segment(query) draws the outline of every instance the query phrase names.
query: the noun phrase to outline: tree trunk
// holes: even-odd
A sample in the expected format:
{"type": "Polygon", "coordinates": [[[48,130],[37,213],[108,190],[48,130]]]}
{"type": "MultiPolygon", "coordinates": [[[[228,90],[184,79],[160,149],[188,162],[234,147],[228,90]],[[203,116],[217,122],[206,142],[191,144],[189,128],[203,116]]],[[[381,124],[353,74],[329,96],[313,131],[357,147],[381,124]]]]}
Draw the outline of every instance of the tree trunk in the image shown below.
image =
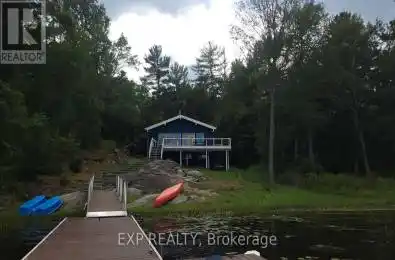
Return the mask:
{"type": "Polygon", "coordinates": [[[157,82],[157,91],[160,91],[160,77],[157,77],[156,82],[157,80],[156,84],[157,82]]]}
{"type": "Polygon", "coordinates": [[[364,168],[365,168],[366,177],[371,178],[373,178],[374,177],[371,171],[370,166],[367,155],[366,144],[364,138],[363,132],[360,126],[358,115],[357,111],[355,109],[353,110],[354,118],[355,129],[358,136],[358,143],[359,141],[362,156],[364,168]]]}
{"type": "Polygon", "coordinates": [[[371,171],[370,166],[367,155],[366,146],[364,138],[363,133],[360,129],[359,132],[359,141],[361,146],[361,150],[363,158],[365,170],[366,174],[368,178],[372,178],[374,177],[371,171]]]}
{"type": "Polygon", "coordinates": [[[316,172],[316,165],[315,160],[314,147],[313,132],[311,128],[309,128],[308,133],[308,146],[309,160],[312,172],[316,172]]]}
{"type": "Polygon", "coordinates": [[[274,150],[275,130],[275,87],[273,87],[271,92],[271,96],[270,101],[271,102],[270,109],[270,122],[269,143],[269,159],[268,157],[269,163],[269,169],[268,167],[269,173],[269,180],[271,185],[275,184],[274,161],[274,150]]]}
{"type": "MultiPolygon", "coordinates": [[[[360,144],[361,148],[362,157],[366,175],[369,179],[374,177],[371,171],[367,155],[366,146],[363,134],[363,132],[360,126],[358,109],[359,107],[357,100],[356,95],[354,88],[351,87],[352,99],[353,103],[353,107],[352,111],[354,119],[355,129],[358,136],[358,140],[360,144]]],[[[352,67],[350,68],[354,69],[355,65],[355,56],[354,54],[352,61],[352,67]]],[[[356,84],[356,82],[353,83],[356,84]]]]}

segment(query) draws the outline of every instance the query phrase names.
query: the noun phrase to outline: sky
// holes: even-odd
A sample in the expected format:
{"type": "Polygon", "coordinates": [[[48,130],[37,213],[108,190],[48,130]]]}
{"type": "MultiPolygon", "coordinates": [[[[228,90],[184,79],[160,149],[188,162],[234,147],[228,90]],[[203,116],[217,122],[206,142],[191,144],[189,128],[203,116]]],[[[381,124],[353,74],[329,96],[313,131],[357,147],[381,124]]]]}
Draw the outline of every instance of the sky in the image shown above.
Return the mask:
{"type": "MultiPolygon", "coordinates": [[[[172,60],[187,66],[193,65],[201,49],[210,40],[225,48],[228,60],[233,60],[240,55],[239,48],[231,39],[229,31],[231,24],[235,24],[234,11],[234,0],[102,0],[112,21],[110,29],[110,39],[115,40],[123,33],[127,38],[134,54],[138,55],[141,62],[151,46],[155,44],[163,46],[163,54],[171,56],[172,60]]],[[[391,0],[323,0],[328,12],[335,13],[346,10],[358,13],[367,20],[373,21],[378,17],[387,20],[395,18],[395,2],[391,0]]],[[[130,69],[125,69],[129,78],[138,81],[139,77],[144,75],[144,71],[141,66],[138,71],[130,69]]]]}

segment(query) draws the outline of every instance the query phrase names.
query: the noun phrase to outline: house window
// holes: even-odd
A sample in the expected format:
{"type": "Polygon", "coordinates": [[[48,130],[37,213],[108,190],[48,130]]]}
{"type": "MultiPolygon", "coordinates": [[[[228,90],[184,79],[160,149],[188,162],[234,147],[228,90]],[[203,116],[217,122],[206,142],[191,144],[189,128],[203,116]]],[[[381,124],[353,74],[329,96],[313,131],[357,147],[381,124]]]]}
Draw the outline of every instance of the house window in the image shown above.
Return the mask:
{"type": "Polygon", "coordinates": [[[161,133],[158,135],[159,143],[162,144],[162,140],[165,138],[169,138],[167,139],[165,139],[164,145],[171,146],[176,146],[180,145],[180,140],[181,134],[179,133],[161,133]]]}
{"type": "Polygon", "coordinates": [[[196,133],[196,145],[204,145],[205,143],[204,137],[204,133],[196,133]]]}
{"type": "Polygon", "coordinates": [[[193,144],[193,142],[195,138],[195,134],[193,133],[183,133],[182,136],[183,139],[182,142],[184,146],[192,146],[193,144]]]}

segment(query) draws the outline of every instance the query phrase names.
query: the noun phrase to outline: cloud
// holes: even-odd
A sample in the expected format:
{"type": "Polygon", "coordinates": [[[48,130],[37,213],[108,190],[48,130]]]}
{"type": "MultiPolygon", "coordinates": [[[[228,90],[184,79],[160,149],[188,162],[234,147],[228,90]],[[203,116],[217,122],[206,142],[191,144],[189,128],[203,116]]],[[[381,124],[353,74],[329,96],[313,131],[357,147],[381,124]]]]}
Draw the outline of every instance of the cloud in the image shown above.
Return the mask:
{"type": "MultiPolygon", "coordinates": [[[[195,59],[199,56],[201,48],[209,41],[213,41],[217,44],[225,47],[227,56],[229,60],[233,59],[238,56],[238,49],[231,39],[229,29],[234,19],[232,2],[223,0],[213,0],[209,6],[202,4],[191,6],[184,8],[183,12],[176,16],[153,9],[147,10],[144,14],[134,13],[125,13],[113,21],[110,30],[110,37],[113,41],[123,32],[127,38],[132,48],[132,52],[138,55],[141,61],[144,56],[150,47],[155,44],[162,45],[164,54],[171,56],[172,59],[184,65],[189,66],[195,63],[195,59]]],[[[139,72],[135,72],[128,70],[128,75],[134,79],[136,79],[143,74],[142,68],[139,72]]]]}
{"type": "Polygon", "coordinates": [[[333,13],[337,13],[343,11],[348,11],[360,14],[364,19],[372,22],[376,20],[376,18],[380,18],[388,21],[395,18],[395,2],[392,0],[327,0],[322,1],[327,8],[329,12],[333,13]]]}
{"type": "MultiPolygon", "coordinates": [[[[204,5],[208,6],[211,0],[101,0],[104,4],[110,17],[116,17],[126,13],[132,12],[141,14],[145,13],[149,9],[155,9],[159,12],[163,13],[174,14],[172,15],[178,14],[186,8],[191,6],[204,4],[204,5]]],[[[227,1],[229,0],[222,0],[227,1]]]]}

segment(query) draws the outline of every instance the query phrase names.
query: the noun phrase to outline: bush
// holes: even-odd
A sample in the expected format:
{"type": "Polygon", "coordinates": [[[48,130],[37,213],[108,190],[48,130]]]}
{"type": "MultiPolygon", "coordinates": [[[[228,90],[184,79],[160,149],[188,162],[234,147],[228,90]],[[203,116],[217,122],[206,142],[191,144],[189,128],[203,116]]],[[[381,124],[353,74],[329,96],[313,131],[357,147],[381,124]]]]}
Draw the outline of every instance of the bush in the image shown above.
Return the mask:
{"type": "Polygon", "coordinates": [[[322,192],[341,193],[345,193],[354,192],[371,187],[371,186],[367,180],[363,178],[355,176],[343,174],[331,174],[327,173],[319,174],[308,173],[301,179],[300,186],[307,189],[322,192]]]}
{"type": "Polygon", "coordinates": [[[65,174],[62,174],[61,178],[60,179],[60,184],[61,186],[65,186],[69,184],[70,181],[69,180],[65,174]]]}
{"type": "Polygon", "coordinates": [[[116,149],[116,142],[112,140],[103,140],[101,143],[101,149],[107,151],[107,152],[111,152],[115,150],[113,149],[116,149]]]}
{"type": "Polygon", "coordinates": [[[243,172],[241,176],[244,180],[254,182],[267,182],[269,179],[268,173],[266,169],[268,169],[263,165],[253,165],[243,172]]]}
{"type": "Polygon", "coordinates": [[[84,160],[82,158],[79,158],[75,159],[71,162],[69,166],[70,170],[74,173],[79,173],[83,170],[84,160]]]}
{"type": "Polygon", "coordinates": [[[302,180],[303,176],[302,174],[295,172],[284,172],[286,173],[279,174],[276,179],[276,181],[280,184],[295,186],[299,186],[302,180]]]}
{"type": "MultiPolygon", "coordinates": [[[[314,168],[309,159],[307,158],[303,158],[303,157],[299,159],[297,159],[299,160],[295,163],[294,168],[297,172],[304,174],[311,172],[313,172],[314,168]]],[[[315,163],[315,171],[318,172],[323,172],[324,170],[322,165],[317,161],[315,163]]]]}

